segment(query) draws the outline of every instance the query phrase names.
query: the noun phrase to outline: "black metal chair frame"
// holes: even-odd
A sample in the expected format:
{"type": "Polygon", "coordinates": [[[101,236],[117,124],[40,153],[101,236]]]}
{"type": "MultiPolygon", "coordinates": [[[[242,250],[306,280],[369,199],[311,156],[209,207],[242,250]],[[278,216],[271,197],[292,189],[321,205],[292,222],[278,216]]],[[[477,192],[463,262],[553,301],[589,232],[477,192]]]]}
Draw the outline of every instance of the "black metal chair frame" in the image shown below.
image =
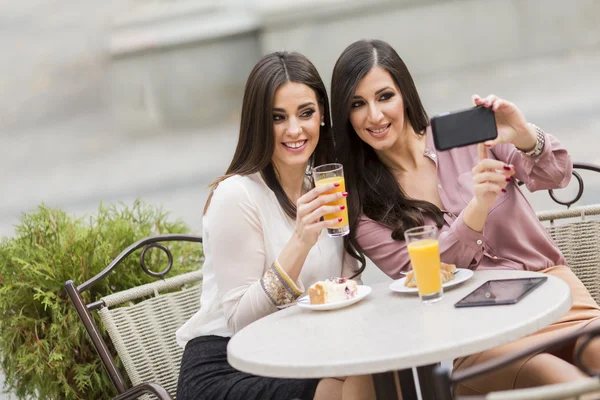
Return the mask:
{"type": "MultiPolygon", "coordinates": [[[[556,198],[554,194],[554,190],[550,189],[548,192],[553,201],[568,208],[580,200],[583,194],[584,190],[584,183],[583,179],[577,170],[585,170],[600,173],[600,166],[594,164],[588,163],[573,163],[573,169],[572,174],[576,179],[578,183],[578,191],[574,198],[568,201],[562,201],[556,198]]],[[[519,185],[523,185],[523,182],[519,182],[519,185]]]]}
{"type": "Polygon", "coordinates": [[[146,393],[154,394],[161,400],[173,399],[169,392],[158,384],[150,382],[140,384],[129,388],[117,366],[115,361],[108,348],[107,344],[100,333],[90,312],[100,309],[105,306],[102,300],[87,304],[84,303],[81,293],[91,288],[106,277],[127,257],[138,249],[143,248],[140,257],[140,266],[145,273],[155,278],[162,279],[170,272],[173,262],[173,257],[169,249],[159,242],[184,241],[202,243],[202,238],[198,236],[179,234],[166,234],[144,238],[134,243],[121,252],[104,270],[87,281],[77,286],[72,280],[67,281],[64,286],[89,336],[96,351],[99,355],[113,385],[118,392],[118,396],[114,398],[119,400],[134,399],[146,393]],[[153,272],[147,267],[144,259],[147,251],[151,248],[158,248],[165,252],[168,258],[168,265],[162,272],[153,272]]]}

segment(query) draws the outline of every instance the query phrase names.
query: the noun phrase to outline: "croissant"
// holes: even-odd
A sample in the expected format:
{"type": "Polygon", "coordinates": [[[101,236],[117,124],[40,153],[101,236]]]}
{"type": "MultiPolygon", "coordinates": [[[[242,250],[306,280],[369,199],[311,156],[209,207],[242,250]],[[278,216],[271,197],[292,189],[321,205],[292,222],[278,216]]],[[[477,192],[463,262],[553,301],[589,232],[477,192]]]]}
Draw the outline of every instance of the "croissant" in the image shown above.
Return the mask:
{"type": "MultiPolygon", "coordinates": [[[[456,270],[456,266],[453,264],[448,264],[441,262],[441,272],[442,284],[450,281],[454,278],[454,274],[456,270]]],[[[404,284],[406,287],[413,288],[417,287],[416,281],[413,269],[406,274],[406,278],[404,284]]]]}
{"type": "Polygon", "coordinates": [[[404,284],[407,287],[412,288],[416,288],[416,280],[414,276],[414,270],[410,270],[406,275],[406,278],[404,284]]]}
{"type": "Polygon", "coordinates": [[[450,281],[453,279],[454,275],[453,273],[446,270],[441,270],[441,272],[442,284],[450,281]]]}
{"type": "Polygon", "coordinates": [[[441,268],[442,272],[444,271],[448,272],[453,275],[456,271],[456,266],[453,264],[448,264],[441,262],[441,268]]]}

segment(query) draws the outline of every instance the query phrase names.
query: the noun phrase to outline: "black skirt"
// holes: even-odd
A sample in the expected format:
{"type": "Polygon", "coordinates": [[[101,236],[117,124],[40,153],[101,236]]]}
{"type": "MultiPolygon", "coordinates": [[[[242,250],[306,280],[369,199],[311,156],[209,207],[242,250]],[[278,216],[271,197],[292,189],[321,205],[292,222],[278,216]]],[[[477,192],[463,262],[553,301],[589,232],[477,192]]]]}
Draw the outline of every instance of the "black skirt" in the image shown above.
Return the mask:
{"type": "Polygon", "coordinates": [[[309,400],[313,399],[319,379],[285,379],[256,376],[236,370],[228,363],[226,347],[230,338],[215,336],[202,336],[193,339],[186,344],[182,359],[177,392],[177,400],[235,400],[239,399],[250,400],[286,400],[290,399],[309,400]]]}

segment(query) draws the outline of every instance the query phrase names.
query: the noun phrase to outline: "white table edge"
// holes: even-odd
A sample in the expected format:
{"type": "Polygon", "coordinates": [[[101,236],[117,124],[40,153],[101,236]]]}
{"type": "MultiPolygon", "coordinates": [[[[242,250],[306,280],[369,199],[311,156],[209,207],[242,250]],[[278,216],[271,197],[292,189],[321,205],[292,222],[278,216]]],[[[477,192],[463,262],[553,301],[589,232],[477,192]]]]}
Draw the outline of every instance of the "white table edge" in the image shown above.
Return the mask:
{"type": "MultiPolygon", "coordinates": [[[[350,364],[344,363],[332,364],[326,367],[322,366],[316,371],[313,366],[294,366],[292,372],[279,365],[265,365],[264,360],[260,363],[247,361],[237,357],[228,350],[228,362],[236,369],[256,375],[280,378],[318,378],[369,374],[386,372],[433,364],[443,360],[448,360],[480,352],[522,338],[538,331],[556,321],[562,316],[568,312],[572,304],[571,290],[567,290],[563,297],[544,317],[539,319],[536,324],[527,328],[515,329],[503,335],[500,341],[497,334],[492,337],[481,337],[469,342],[469,349],[460,354],[450,348],[445,354],[443,350],[428,354],[420,354],[416,356],[408,356],[401,359],[394,358],[355,362],[350,364]]],[[[548,279],[556,280],[560,284],[568,286],[564,281],[549,275],[548,279]]],[[[290,354],[290,360],[294,356],[290,354]]]]}

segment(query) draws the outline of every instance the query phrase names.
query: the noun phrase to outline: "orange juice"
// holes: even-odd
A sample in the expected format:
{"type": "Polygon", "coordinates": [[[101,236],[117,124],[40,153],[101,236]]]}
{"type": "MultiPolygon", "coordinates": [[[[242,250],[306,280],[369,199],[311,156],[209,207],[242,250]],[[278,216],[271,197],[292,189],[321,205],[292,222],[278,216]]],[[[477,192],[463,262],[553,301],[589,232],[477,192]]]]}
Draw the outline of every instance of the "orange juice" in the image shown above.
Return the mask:
{"type": "MultiPolygon", "coordinates": [[[[347,201],[345,197],[341,199],[333,202],[331,202],[326,205],[333,206],[345,206],[344,210],[342,210],[329,214],[324,215],[324,220],[328,220],[342,218],[341,222],[340,222],[331,228],[338,228],[343,227],[348,225],[347,201]]],[[[339,183],[340,185],[336,188],[331,191],[324,193],[329,194],[339,192],[345,192],[345,182],[344,177],[340,176],[335,177],[327,178],[315,182],[315,186],[321,186],[332,183],[339,183]]]]}
{"type": "Polygon", "coordinates": [[[439,242],[435,239],[424,239],[407,244],[408,250],[417,283],[418,290],[420,295],[426,295],[439,292],[442,286],[441,275],[441,267],[439,249],[439,242]]]}

